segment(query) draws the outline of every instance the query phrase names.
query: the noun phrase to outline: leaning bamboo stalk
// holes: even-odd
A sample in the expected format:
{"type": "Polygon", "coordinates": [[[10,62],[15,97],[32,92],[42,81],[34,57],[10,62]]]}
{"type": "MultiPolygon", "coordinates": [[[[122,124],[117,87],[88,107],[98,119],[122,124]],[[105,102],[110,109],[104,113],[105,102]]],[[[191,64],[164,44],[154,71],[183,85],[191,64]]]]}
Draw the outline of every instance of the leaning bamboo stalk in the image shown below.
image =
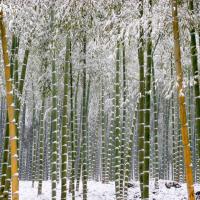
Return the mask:
{"type": "Polygon", "coordinates": [[[14,102],[12,86],[11,77],[11,72],[9,58],[7,45],[7,41],[6,30],[5,25],[3,21],[3,12],[1,9],[0,14],[0,28],[1,32],[2,48],[3,52],[4,68],[5,73],[6,89],[6,96],[8,113],[9,127],[10,144],[11,154],[11,172],[12,196],[12,200],[18,200],[19,198],[19,191],[18,193],[19,187],[18,168],[18,164],[17,145],[16,129],[15,122],[15,117],[14,102]]]}
{"type": "Polygon", "coordinates": [[[181,126],[182,140],[184,151],[184,157],[186,174],[186,178],[188,194],[188,198],[189,200],[193,200],[195,199],[194,195],[193,176],[192,171],[191,156],[189,140],[188,133],[187,121],[186,114],[185,97],[183,89],[183,73],[181,59],[180,41],[179,32],[178,16],[177,5],[177,0],[172,0],[172,10],[173,24],[174,44],[175,63],[176,67],[177,85],[178,95],[179,107],[179,111],[181,126]]]}

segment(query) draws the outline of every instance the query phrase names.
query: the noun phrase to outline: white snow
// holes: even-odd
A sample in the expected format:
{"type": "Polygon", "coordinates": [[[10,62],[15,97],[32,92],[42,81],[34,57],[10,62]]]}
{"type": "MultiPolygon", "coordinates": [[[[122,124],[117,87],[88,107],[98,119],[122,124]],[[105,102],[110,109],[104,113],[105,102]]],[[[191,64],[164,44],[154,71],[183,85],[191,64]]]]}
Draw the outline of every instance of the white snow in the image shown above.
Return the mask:
{"type": "MultiPolygon", "coordinates": [[[[155,191],[154,189],[153,191],[154,186],[154,182],[152,181],[150,185],[150,200],[187,200],[187,193],[186,184],[182,184],[182,188],[172,188],[168,189],[164,186],[167,181],[161,180],[163,181],[159,181],[159,190],[155,191]]],[[[51,182],[49,181],[43,181],[43,186],[42,195],[38,196],[37,193],[37,183],[35,183],[35,187],[33,189],[32,186],[32,182],[30,181],[20,181],[20,200],[51,200],[51,182]]],[[[114,182],[112,182],[108,184],[102,184],[101,182],[89,181],[88,184],[88,200],[114,200],[115,198],[115,192],[114,182]]],[[[134,188],[129,188],[129,195],[128,200],[140,200],[139,183],[134,183],[134,188]]],[[[81,200],[82,198],[82,190],[81,188],[80,192],[76,192],[76,200],[81,200]]],[[[60,188],[60,184],[58,184],[57,191],[57,199],[59,200],[60,198],[60,194],[61,190],[60,188]]],[[[200,186],[195,185],[195,191],[200,191],[200,186]]],[[[67,199],[71,199],[71,195],[70,197],[69,193],[67,199]]],[[[81,185],[80,184],[80,188],[83,186],[81,185]]]]}

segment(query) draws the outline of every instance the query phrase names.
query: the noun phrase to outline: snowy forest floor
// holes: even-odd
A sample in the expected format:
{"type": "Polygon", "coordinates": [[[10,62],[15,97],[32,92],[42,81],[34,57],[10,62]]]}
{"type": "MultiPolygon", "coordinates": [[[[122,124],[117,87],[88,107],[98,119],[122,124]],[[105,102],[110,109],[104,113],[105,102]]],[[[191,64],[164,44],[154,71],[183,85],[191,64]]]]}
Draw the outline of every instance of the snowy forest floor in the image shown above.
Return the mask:
{"type": "MultiPolygon", "coordinates": [[[[167,189],[165,185],[166,181],[161,180],[160,182],[159,180],[159,190],[157,191],[153,191],[154,185],[153,181],[152,183],[151,181],[150,192],[150,199],[153,200],[187,200],[187,191],[186,184],[182,184],[181,188],[173,188],[167,189]]],[[[32,188],[32,182],[30,181],[20,181],[20,199],[23,200],[50,200],[51,194],[51,182],[49,181],[44,181],[43,184],[43,190],[42,195],[38,196],[37,193],[37,183],[36,183],[34,188],[32,188]]],[[[88,200],[114,200],[115,198],[114,186],[114,182],[112,182],[108,184],[102,184],[101,182],[89,181],[88,184],[88,200]]],[[[136,200],[140,199],[139,185],[138,183],[134,183],[135,187],[133,188],[129,188],[129,196],[128,200],[136,200]]],[[[81,200],[82,198],[82,194],[80,189],[80,192],[76,192],[76,198],[77,200],[81,200]]],[[[58,185],[57,194],[57,199],[61,200],[60,199],[60,185],[58,185]]],[[[195,185],[195,192],[200,191],[200,185],[195,185]]],[[[70,196],[66,199],[71,199],[70,196]]]]}

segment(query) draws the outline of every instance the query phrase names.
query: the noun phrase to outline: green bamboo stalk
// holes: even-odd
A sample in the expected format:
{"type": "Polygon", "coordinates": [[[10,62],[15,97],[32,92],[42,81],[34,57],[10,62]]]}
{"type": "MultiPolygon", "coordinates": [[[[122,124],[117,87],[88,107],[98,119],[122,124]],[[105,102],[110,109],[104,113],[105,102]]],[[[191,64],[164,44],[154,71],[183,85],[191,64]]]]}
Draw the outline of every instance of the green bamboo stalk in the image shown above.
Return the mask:
{"type": "Polygon", "coordinates": [[[112,169],[112,153],[114,145],[113,137],[114,131],[114,125],[115,109],[115,98],[112,98],[112,109],[110,125],[109,140],[108,145],[107,162],[105,177],[105,182],[108,183],[112,178],[112,171],[111,173],[112,169]]]}
{"type": "Polygon", "coordinates": [[[9,194],[11,187],[11,154],[9,150],[8,161],[8,165],[6,173],[5,188],[4,186],[3,196],[2,200],[8,200],[9,198],[9,194]]]}
{"type": "MultiPolygon", "coordinates": [[[[198,64],[198,56],[197,49],[195,32],[195,28],[193,24],[191,22],[190,33],[190,52],[191,56],[192,72],[194,83],[195,104],[195,127],[196,137],[198,156],[197,161],[197,165],[198,169],[199,169],[200,165],[200,89],[198,64]]],[[[193,0],[189,0],[189,10],[191,13],[191,15],[194,15],[194,5],[193,0]]],[[[198,183],[200,181],[199,176],[200,178],[200,170],[198,170],[197,170],[198,183]]]]}
{"type": "Polygon", "coordinates": [[[75,147],[75,160],[77,160],[78,154],[78,116],[77,112],[78,104],[78,93],[79,89],[78,91],[79,87],[79,73],[78,76],[76,86],[75,98],[74,103],[74,132],[75,142],[74,147],[75,145],[74,149],[75,147]]]}
{"type": "Polygon", "coordinates": [[[89,129],[88,120],[89,108],[88,110],[89,106],[90,91],[91,79],[89,75],[89,79],[87,84],[86,85],[87,89],[86,94],[86,125],[87,141],[87,147],[86,151],[87,163],[87,168],[88,178],[89,176],[90,167],[89,152],[89,143],[91,136],[90,138],[89,129]]]}
{"type": "MultiPolygon", "coordinates": [[[[75,200],[75,157],[74,140],[74,116],[73,99],[73,81],[72,68],[72,64],[70,60],[70,104],[71,108],[70,113],[70,121],[71,119],[70,126],[70,133],[71,155],[71,167],[70,184],[70,191],[72,194],[72,199],[75,200]]],[[[71,57],[71,41],[69,44],[70,54],[70,59],[71,57]]]]}
{"type": "Polygon", "coordinates": [[[16,36],[15,40],[15,44],[14,59],[14,69],[13,73],[14,83],[15,92],[18,90],[19,80],[18,81],[19,73],[18,69],[19,67],[18,59],[19,43],[19,37],[16,36]]]}
{"type": "Polygon", "coordinates": [[[115,81],[115,135],[114,133],[115,137],[115,187],[116,199],[119,200],[120,198],[120,140],[121,136],[120,121],[120,82],[119,78],[120,68],[120,41],[117,41],[116,54],[116,62],[115,81]]]}
{"type": "Polygon", "coordinates": [[[57,136],[58,132],[57,125],[57,96],[56,79],[56,71],[55,54],[55,45],[53,41],[53,47],[52,52],[53,50],[52,70],[52,117],[51,121],[52,127],[52,149],[51,164],[51,168],[52,186],[52,200],[56,200],[56,195],[57,177],[57,156],[58,158],[57,151],[57,136]]]}
{"type": "MultiPolygon", "coordinates": [[[[152,24],[151,19],[149,19],[148,24],[147,44],[147,60],[146,73],[145,92],[145,122],[144,141],[144,162],[143,185],[144,194],[143,198],[147,200],[148,198],[149,200],[149,174],[150,150],[150,122],[151,118],[150,114],[151,104],[151,78],[152,58],[152,38],[151,40],[152,24]]],[[[152,0],[149,0],[149,5],[150,13],[151,15],[152,0]]]]}
{"type": "Polygon", "coordinates": [[[70,50],[71,52],[70,45],[70,41],[69,37],[67,37],[66,42],[66,52],[65,56],[64,75],[64,89],[63,108],[62,127],[62,155],[61,174],[61,200],[65,200],[67,195],[67,142],[68,128],[67,123],[68,125],[68,115],[67,117],[68,111],[68,90],[69,74],[68,76],[70,65],[70,50]]]}
{"type": "MultiPolygon", "coordinates": [[[[170,102],[171,100],[171,116],[172,132],[172,154],[173,152],[172,159],[172,180],[175,180],[175,177],[177,177],[177,173],[176,175],[177,170],[176,170],[177,168],[175,164],[176,164],[176,157],[175,159],[176,151],[176,135],[175,131],[176,133],[175,126],[175,112],[174,97],[174,92],[172,88],[172,94],[170,102]]],[[[173,76],[173,69],[172,60],[171,63],[171,73],[172,85],[174,85],[173,76]]]]}
{"type": "Polygon", "coordinates": [[[87,180],[88,176],[87,171],[87,134],[86,130],[87,126],[87,108],[86,103],[87,105],[86,96],[86,61],[86,57],[85,59],[86,53],[86,36],[84,36],[83,41],[83,49],[84,57],[83,62],[84,66],[83,71],[83,106],[82,123],[82,154],[83,152],[82,161],[82,174],[83,192],[83,200],[87,200],[87,180]]]}
{"type": "MultiPolygon", "coordinates": [[[[82,155],[83,151],[82,147],[83,149],[82,144],[82,134],[81,134],[78,139],[79,139],[78,142],[79,149],[77,157],[77,167],[78,165],[77,170],[77,176],[76,187],[76,191],[79,191],[80,181],[81,177],[82,165],[82,155]]],[[[83,113],[82,104],[81,106],[80,121],[80,126],[82,130],[82,111],[83,113]]]]}
{"type": "Polygon", "coordinates": [[[132,125],[130,132],[128,147],[125,159],[125,172],[124,189],[124,199],[126,200],[128,197],[128,183],[130,178],[131,172],[131,164],[132,154],[132,150],[134,139],[134,134],[136,126],[136,118],[138,110],[139,102],[137,102],[134,113],[132,125]]]}
{"type": "MultiPolygon", "coordinates": [[[[138,129],[139,137],[138,146],[139,150],[139,178],[140,182],[141,198],[143,199],[144,194],[143,190],[143,185],[144,179],[143,181],[144,163],[144,111],[145,97],[144,99],[145,93],[144,74],[144,38],[143,40],[144,34],[143,28],[140,22],[139,37],[139,42],[138,55],[140,74],[140,81],[139,86],[140,96],[139,115],[139,125],[138,129]]],[[[139,15],[141,19],[143,15],[143,0],[140,0],[139,5],[139,15]]]]}
{"type": "Polygon", "coordinates": [[[154,116],[154,130],[153,128],[154,134],[154,149],[155,153],[154,166],[154,173],[155,181],[154,185],[155,189],[158,189],[159,187],[158,181],[159,179],[159,163],[158,141],[158,101],[156,87],[155,72],[153,58],[152,61],[152,82],[153,94],[153,98],[154,110],[153,108],[154,116]]]}
{"type": "Polygon", "coordinates": [[[4,138],[4,147],[3,151],[2,164],[1,179],[0,190],[0,200],[3,196],[3,194],[5,186],[6,177],[6,173],[8,166],[9,162],[8,158],[9,160],[9,126],[8,119],[8,115],[7,113],[6,122],[6,130],[4,138]]]}
{"type": "Polygon", "coordinates": [[[33,117],[32,121],[33,125],[33,136],[34,134],[33,139],[33,150],[32,161],[33,159],[32,168],[32,187],[34,187],[34,182],[35,182],[37,177],[36,174],[37,157],[37,151],[38,147],[39,143],[38,145],[39,132],[37,128],[36,112],[36,108],[34,103],[33,108],[33,117]]]}
{"type": "Polygon", "coordinates": [[[101,118],[102,134],[102,140],[101,155],[102,172],[102,183],[105,183],[106,176],[105,178],[106,172],[106,143],[105,139],[106,141],[105,124],[105,118],[104,103],[104,99],[105,99],[104,95],[104,91],[103,78],[102,80],[101,95],[101,118]]]}
{"type": "Polygon", "coordinates": [[[121,155],[120,166],[120,195],[123,200],[124,196],[123,198],[124,188],[124,179],[125,161],[125,145],[126,127],[126,67],[125,50],[125,43],[126,42],[122,41],[122,58],[123,76],[123,108],[122,125],[121,142],[121,147],[120,151],[121,155]]]}
{"type": "Polygon", "coordinates": [[[44,153],[44,116],[45,102],[45,98],[43,94],[42,95],[42,101],[40,121],[39,139],[39,176],[38,191],[38,195],[41,195],[42,193],[42,189],[43,173],[43,165],[44,161],[43,163],[44,153]]]}
{"type": "Polygon", "coordinates": [[[95,132],[95,136],[93,140],[94,140],[93,143],[93,150],[92,148],[93,154],[93,179],[98,182],[99,180],[99,155],[98,157],[99,149],[99,128],[101,123],[100,122],[101,114],[100,109],[101,111],[101,104],[99,99],[98,107],[96,123],[95,132]]]}
{"type": "Polygon", "coordinates": [[[15,34],[13,32],[12,37],[11,52],[10,60],[11,72],[11,77],[13,80],[14,74],[13,76],[14,66],[15,53],[16,43],[17,45],[16,40],[17,39],[15,34]]]}

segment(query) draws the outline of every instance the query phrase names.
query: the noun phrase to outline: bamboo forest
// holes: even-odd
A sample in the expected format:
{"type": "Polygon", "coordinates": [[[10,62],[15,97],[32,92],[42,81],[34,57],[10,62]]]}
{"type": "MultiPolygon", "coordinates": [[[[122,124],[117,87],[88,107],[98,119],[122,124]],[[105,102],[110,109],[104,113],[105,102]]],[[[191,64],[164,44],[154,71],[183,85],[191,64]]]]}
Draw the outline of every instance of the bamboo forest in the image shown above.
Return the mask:
{"type": "Polygon", "coordinates": [[[0,200],[140,200],[200,200],[200,11],[200,0],[0,0],[0,200]]]}

